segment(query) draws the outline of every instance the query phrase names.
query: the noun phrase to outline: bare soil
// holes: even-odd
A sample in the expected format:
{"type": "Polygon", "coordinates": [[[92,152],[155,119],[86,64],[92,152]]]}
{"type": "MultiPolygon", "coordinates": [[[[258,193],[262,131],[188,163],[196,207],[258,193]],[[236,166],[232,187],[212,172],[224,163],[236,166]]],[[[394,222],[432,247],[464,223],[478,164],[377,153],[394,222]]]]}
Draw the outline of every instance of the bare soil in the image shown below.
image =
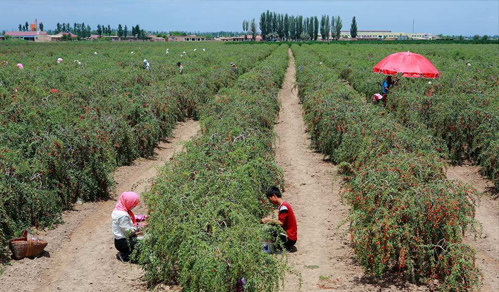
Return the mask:
{"type": "MultiPolygon", "coordinates": [[[[41,258],[13,261],[0,278],[0,291],[34,291],[38,292],[47,291],[74,291],[78,292],[97,291],[147,291],[146,283],[142,280],[143,272],[139,266],[122,263],[116,259],[117,251],[114,246],[111,228],[111,213],[116,203],[116,198],[107,201],[77,204],[75,210],[64,212],[62,219],[65,223],[52,230],[40,231],[39,236],[48,241],[47,254],[41,258]]],[[[139,159],[131,165],[118,168],[114,175],[116,186],[116,196],[125,191],[132,190],[140,194],[148,189],[157,174],[157,168],[165,164],[174,153],[182,150],[183,142],[193,138],[199,130],[198,122],[188,121],[177,125],[172,138],[159,144],[156,150],[156,155],[151,159],[139,159]]],[[[140,214],[146,214],[144,204],[140,204],[135,213],[140,214]]]]}
{"type": "Polygon", "coordinates": [[[295,85],[295,64],[291,51],[289,51],[290,59],[289,65],[283,85],[279,95],[282,105],[278,124],[275,129],[279,137],[276,147],[276,156],[278,164],[283,170],[286,183],[283,198],[291,204],[297,218],[298,230],[297,252],[288,254],[288,259],[293,271],[287,274],[283,291],[301,291],[305,292],[329,290],[350,292],[361,291],[428,291],[427,287],[404,284],[396,279],[390,279],[383,282],[373,281],[366,276],[363,269],[356,263],[354,254],[349,242],[349,236],[343,236],[347,226],[337,227],[347,219],[348,207],[342,204],[340,193],[341,178],[336,173],[336,166],[323,159],[323,155],[310,149],[310,140],[303,119],[303,113],[297,94],[298,90],[295,85]]]}
{"type": "Polygon", "coordinates": [[[479,172],[480,167],[476,166],[462,165],[464,166],[452,166],[447,171],[447,176],[449,179],[458,180],[472,186],[478,190],[480,194],[480,200],[476,212],[476,219],[480,222],[482,229],[482,235],[478,238],[468,237],[467,242],[476,250],[477,260],[477,264],[483,275],[483,284],[482,291],[486,292],[491,291],[499,291],[499,203],[497,194],[492,192],[493,183],[482,177],[479,172]]]}

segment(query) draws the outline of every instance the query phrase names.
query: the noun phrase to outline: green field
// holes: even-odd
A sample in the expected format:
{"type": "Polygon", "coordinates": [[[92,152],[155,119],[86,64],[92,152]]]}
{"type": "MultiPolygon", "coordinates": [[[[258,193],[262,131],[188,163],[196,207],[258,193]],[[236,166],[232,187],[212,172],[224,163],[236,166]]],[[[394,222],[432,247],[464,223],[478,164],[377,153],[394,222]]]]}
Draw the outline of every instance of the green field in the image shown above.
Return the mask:
{"type": "Polygon", "coordinates": [[[28,227],[47,227],[59,222],[62,210],[71,209],[76,200],[93,201],[113,197],[112,175],[117,166],[131,164],[136,158],[152,156],[157,143],[170,135],[177,122],[189,118],[199,119],[202,135],[187,144],[185,153],[178,154],[162,171],[153,189],[144,196],[152,215],[140,259],[149,283],[178,283],[187,291],[233,291],[233,284],[244,276],[247,291],[277,291],[287,265],[285,258],[261,253],[261,243],[268,233],[257,221],[269,211],[264,194],[269,185],[284,185],[280,168],[276,165],[273,148],[275,137],[273,130],[279,111],[278,93],[288,64],[288,47],[292,49],[298,69],[297,82],[313,147],[339,165],[344,179],[343,196],[351,208],[349,218],[353,249],[366,272],[380,278],[397,270],[408,282],[425,283],[432,279],[440,279],[442,291],[473,291],[480,282],[473,249],[463,242],[464,231],[474,232],[477,224],[474,219],[476,193],[472,188],[446,179],[445,168],[450,164],[472,163],[481,166],[482,172],[499,187],[499,60],[496,44],[289,44],[227,45],[211,42],[189,43],[73,43],[41,44],[6,42],[0,44],[0,172],[0,263],[8,260],[6,241],[28,227]],[[380,93],[383,76],[371,72],[373,66],[385,56],[400,51],[411,51],[428,57],[441,73],[441,79],[402,79],[390,93],[387,110],[371,102],[373,94],[380,93]],[[175,64],[180,61],[185,69],[182,75],[175,64]],[[151,64],[151,71],[145,71],[144,58],[151,64]],[[234,61],[240,69],[236,72],[229,66],[234,61]]]}

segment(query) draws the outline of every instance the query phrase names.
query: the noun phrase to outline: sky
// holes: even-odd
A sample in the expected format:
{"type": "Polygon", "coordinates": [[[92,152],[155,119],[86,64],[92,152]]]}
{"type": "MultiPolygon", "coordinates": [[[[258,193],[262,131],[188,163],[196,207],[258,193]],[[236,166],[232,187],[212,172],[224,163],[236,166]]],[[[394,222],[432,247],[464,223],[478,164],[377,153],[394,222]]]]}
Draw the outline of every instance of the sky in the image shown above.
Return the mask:
{"type": "Polygon", "coordinates": [[[353,15],[355,15],[359,30],[390,30],[394,32],[412,32],[414,23],[415,32],[451,35],[499,35],[499,0],[477,1],[419,1],[411,0],[373,1],[340,0],[320,1],[253,1],[171,0],[161,1],[155,0],[11,0],[0,0],[0,31],[17,30],[19,24],[30,23],[36,19],[44,23],[45,29],[54,29],[57,22],[89,24],[94,30],[98,24],[111,25],[114,29],[120,24],[130,26],[138,24],[143,28],[150,31],[242,31],[242,20],[255,18],[257,23],[261,13],[267,10],[294,15],[312,16],[331,15],[340,16],[343,21],[343,30],[349,30],[353,15]]]}

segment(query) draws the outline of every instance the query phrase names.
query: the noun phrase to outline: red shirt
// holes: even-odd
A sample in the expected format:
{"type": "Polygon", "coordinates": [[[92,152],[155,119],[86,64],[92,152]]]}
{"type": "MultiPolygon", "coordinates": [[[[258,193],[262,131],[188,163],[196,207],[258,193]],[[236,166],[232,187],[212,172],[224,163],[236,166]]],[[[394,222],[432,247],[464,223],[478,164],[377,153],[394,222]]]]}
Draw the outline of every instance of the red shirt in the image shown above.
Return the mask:
{"type": "Polygon", "coordinates": [[[285,201],[283,201],[279,208],[278,217],[279,221],[283,223],[283,228],[286,232],[289,240],[296,241],[297,241],[297,225],[295,216],[293,211],[289,203],[285,201]]]}

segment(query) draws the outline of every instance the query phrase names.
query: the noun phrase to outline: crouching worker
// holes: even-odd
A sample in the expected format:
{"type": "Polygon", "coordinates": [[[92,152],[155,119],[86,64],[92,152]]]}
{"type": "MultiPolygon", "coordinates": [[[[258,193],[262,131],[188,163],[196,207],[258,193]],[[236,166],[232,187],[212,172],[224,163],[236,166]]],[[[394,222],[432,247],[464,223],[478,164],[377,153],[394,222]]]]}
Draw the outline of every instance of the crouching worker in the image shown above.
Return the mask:
{"type": "Polygon", "coordinates": [[[137,236],[136,234],[139,230],[135,217],[132,211],[139,203],[139,195],[133,192],[123,192],[119,198],[115,208],[112,213],[112,229],[114,236],[114,243],[116,248],[119,252],[118,257],[121,261],[126,262],[130,261],[130,256],[134,249],[137,243],[137,236]]]}
{"type": "Polygon", "coordinates": [[[278,238],[282,243],[288,252],[297,250],[294,246],[297,241],[297,225],[295,216],[293,211],[289,203],[283,200],[280,191],[277,187],[273,186],[267,191],[266,195],[270,203],[276,206],[279,206],[278,213],[278,220],[273,219],[269,218],[264,218],[259,222],[263,224],[268,223],[272,223],[277,224],[283,227],[287,234],[279,234],[278,238]]]}

